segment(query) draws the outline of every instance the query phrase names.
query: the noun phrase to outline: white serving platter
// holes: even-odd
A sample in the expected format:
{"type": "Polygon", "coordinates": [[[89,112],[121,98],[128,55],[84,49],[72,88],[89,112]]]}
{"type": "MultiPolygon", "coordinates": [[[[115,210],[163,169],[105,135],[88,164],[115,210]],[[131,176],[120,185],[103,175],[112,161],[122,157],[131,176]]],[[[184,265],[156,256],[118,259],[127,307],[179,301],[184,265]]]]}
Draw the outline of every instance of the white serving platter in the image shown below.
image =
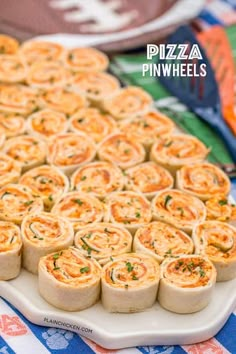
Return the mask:
{"type": "Polygon", "coordinates": [[[236,306],[236,279],[227,282],[217,283],[213,298],[210,304],[203,310],[195,314],[181,315],[175,314],[165,310],[157,303],[151,308],[141,313],[129,314],[111,314],[105,311],[100,302],[86,310],[78,312],[67,312],[55,308],[42,299],[37,288],[37,276],[33,275],[23,269],[19,277],[10,281],[0,281],[0,295],[16,307],[27,319],[36,324],[45,326],[61,328],[73,331],[94,341],[103,347],[110,349],[117,349],[134,346],[143,345],[182,345],[191,344],[206,340],[212,337],[221,329],[236,306]]]}

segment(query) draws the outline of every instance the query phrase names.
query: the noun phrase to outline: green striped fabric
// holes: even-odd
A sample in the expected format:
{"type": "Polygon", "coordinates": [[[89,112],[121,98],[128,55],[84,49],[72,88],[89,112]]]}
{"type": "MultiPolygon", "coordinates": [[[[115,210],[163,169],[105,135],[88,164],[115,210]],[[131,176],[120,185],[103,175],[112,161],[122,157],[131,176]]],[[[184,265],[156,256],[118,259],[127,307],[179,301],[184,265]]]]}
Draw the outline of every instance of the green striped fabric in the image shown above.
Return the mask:
{"type": "MultiPolygon", "coordinates": [[[[178,102],[176,98],[170,96],[170,95],[154,77],[142,77],[142,65],[147,62],[146,53],[140,54],[134,53],[136,54],[118,55],[113,58],[111,65],[111,69],[114,74],[119,77],[124,84],[131,85],[136,85],[140,86],[152,95],[156,103],[158,109],[165,113],[175,121],[177,125],[181,127],[185,131],[196,136],[201,140],[209,147],[211,147],[211,152],[209,158],[210,161],[214,163],[231,163],[233,162],[221,138],[214,132],[210,126],[201,120],[194,114],[186,109],[187,108],[178,102]]],[[[236,26],[232,26],[227,29],[227,34],[232,47],[235,60],[236,62],[236,26]]]]}

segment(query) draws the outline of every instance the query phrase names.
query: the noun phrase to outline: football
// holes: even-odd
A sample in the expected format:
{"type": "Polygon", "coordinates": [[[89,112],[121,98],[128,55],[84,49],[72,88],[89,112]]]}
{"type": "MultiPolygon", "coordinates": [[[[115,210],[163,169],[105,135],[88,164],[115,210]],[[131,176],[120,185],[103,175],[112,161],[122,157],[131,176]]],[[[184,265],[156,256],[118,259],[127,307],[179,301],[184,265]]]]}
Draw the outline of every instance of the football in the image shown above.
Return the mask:
{"type": "Polygon", "coordinates": [[[186,22],[198,14],[204,4],[204,0],[195,1],[189,0],[167,0],[165,1],[149,0],[147,5],[147,1],[143,0],[59,0],[42,0],[38,1],[26,0],[1,0],[0,5],[0,32],[11,35],[22,41],[36,36],[45,37],[46,40],[53,40],[70,47],[77,46],[97,46],[104,50],[109,51],[124,50],[140,46],[148,42],[155,41],[169,32],[175,27],[181,23],[186,22]]]}

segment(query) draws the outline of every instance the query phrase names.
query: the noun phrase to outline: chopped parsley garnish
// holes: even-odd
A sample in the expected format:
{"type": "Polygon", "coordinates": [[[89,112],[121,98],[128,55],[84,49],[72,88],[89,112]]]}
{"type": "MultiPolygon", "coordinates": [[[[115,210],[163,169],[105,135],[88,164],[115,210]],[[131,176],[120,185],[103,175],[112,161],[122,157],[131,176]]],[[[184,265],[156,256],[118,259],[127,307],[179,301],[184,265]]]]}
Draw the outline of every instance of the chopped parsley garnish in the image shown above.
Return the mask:
{"type": "Polygon", "coordinates": [[[187,265],[188,270],[191,272],[192,272],[194,265],[194,263],[193,262],[189,262],[187,265]]]}
{"type": "Polygon", "coordinates": [[[180,211],[180,215],[183,216],[184,214],[184,209],[181,207],[176,208],[180,211]]]}
{"type": "Polygon", "coordinates": [[[222,206],[224,205],[227,205],[227,200],[223,199],[224,200],[220,200],[219,199],[218,204],[222,206]]]}
{"type": "MultiPolygon", "coordinates": [[[[114,273],[113,275],[114,271],[114,270],[112,267],[110,275],[110,279],[111,279],[114,284],[115,282],[113,277],[114,273]]],[[[118,277],[119,279],[119,274],[118,277]]]]}
{"type": "Polygon", "coordinates": [[[11,193],[6,191],[6,193],[5,191],[1,197],[2,200],[5,195],[11,195],[11,193]]]}
{"type": "Polygon", "coordinates": [[[82,176],[81,179],[81,181],[83,181],[87,179],[87,176],[82,176]]]}
{"type": "Polygon", "coordinates": [[[136,212],[135,216],[137,217],[135,218],[140,218],[141,216],[140,212],[136,212]]]}
{"type": "Polygon", "coordinates": [[[48,201],[53,201],[53,196],[51,195],[49,195],[48,199],[50,200],[48,201]]]}
{"type": "Polygon", "coordinates": [[[28,201],[24,202],[24,205],[27,206],[31,205],[33,202],[33,200],[28,201]]]}
{"type": "Polygon", "coordinates": [[[168,203],[172,198],[172,196],[168,195],[165,197],[164,207],[165,206],[166,208],[168,203]]]}
{"type": "Polygon", "coordinates": [[[132,278],[132,280],[138,280],[137,276],[135,275],[133,275],[132,278]]]}
{"type": "Polygon", "coordinates": [[[113,233],[107,229],[109,228],[104,228],[104,231],[107,233],[113,233]]]}
{"type": "Polygon", "coordinates": [[[168,147],[172,145],[171,144],[174,142],[170,141],[166,143],[165,142],[164,147],[168,147]]]}
{"type": "Polygon", "coordinates": [[[206,274],[205,272],[201,267],[199,271],[200,277],[204,277],[206,274]]]}
{"type": "Polygon", "coordinates": [[[81,206],[83,203],[80,199],[74,199],[73,201],[79,205],[81,206]]]}
{"type": "Polygon", "coordinates": [[[70,61],[73,60],[74,56],[73,57],[73,53],[69,53],[68,57],[70,61]]]}
{"type": "Polygon", "coordinates": [[[33,110],[32,113],[34,113],[40,110],[40,107],[36,106],[33,110]]]}
{"type": "Polygon", "coordinates": [[[148,123],[144,121],[143,124],[144,129],[145,128],[149,127],[149,124],[148,123]]]}
{"type": "Polygon", "coordinates": [[[93,251],[98,252],[100,252],[95,249],[92,249],[87,243],[84,238],[83,236],[81,239],[83,243],[82,247],[86,252],[87,250],[88,255],[91,255],[92,250],[93,251]]]}
{"type": "Polygon", "coordinates": [[[13,241],[15,236],[13,235],[10,241],[10,245],[13,241]]]}
{"type": "Polygon", "coordinates": [[[60,254],[59,256],[59,253],[57,253],[53,255],[53,259],[55,260],[59,258],[60,254]]]}
{"type": "Polygon", "coordinates": [[[48,181],[44,178],[43,177],[40,181],[41,184],[46,184],[47,182],[48,181]]]}
{"type": "Polygon", "coordinates": [[[89,267],[87,266],[82,268],[81,267],[80,271],[83,275],[83,273],[88,273],[89,271],[89,267]]]}
{"type": "Polygon", "coordinates": [[[131,272],[134,268],[129,261],[128,263],[127,261],[126,265],[128,272],[131,272]]]}

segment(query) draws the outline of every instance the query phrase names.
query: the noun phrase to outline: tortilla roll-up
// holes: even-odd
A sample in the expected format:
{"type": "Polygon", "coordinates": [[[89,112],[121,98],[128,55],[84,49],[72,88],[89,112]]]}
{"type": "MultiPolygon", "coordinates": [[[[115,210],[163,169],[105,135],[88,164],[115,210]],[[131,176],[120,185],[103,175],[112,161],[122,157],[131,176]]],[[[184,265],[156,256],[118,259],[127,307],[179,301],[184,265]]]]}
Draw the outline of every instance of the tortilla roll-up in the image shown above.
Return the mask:
{"type": "Polygon", "coordinates": [[[68,117],[76,112],[81,109],[87,106],[87,102],[84,96],[76,92],[72,92],[65,87],[60,88],[59,86],[59,88],[55,88],[42,92],[40,99],[40,102],[41,106],[49,109],[64,113],[67,117],[68,117]]]}
{"type": "Polygon", "coordinates": [[[93,105],[100,107],[103,100],[109,95],[116,92],[120,88],[120,84],[118,80],[113,76],[107,73],[103,72],[80,72],[75,74],[70,86],[73,91],[81,92],[93,105]]]}
{"type": "Polygon", "coordinates": [[[47,109],[39,111],[28,117],[27,122],[27,130],[28,134],[41,138],[47,141],[48,140],[66,132],[68,127],[68,123],[66,117],[63,113],[47,109]]]}
{"type": "Polygon", "coordinates": [[[2,148],[5,142],[6,138],[5,134],[0,132],[0,150],[2,148]]]}
{"type": "Polygon", "coordinates": [[[1,263],[0,272],[0,280],[9,280],[14,278],[18,276],[20,272],[21,264],[21,260],[22,242],[19,227],[14,224],[10,222],[0,221],[0,265],[1,263]]]}
{"type": "Polygon", "coordinates": [[[33,274],[38,274],[38,266],[40,258],[48,254],[65,249],[73,245],[74,233],[72,226],[68,220],[60,216],[43,212],[36,215],[27,215],[23,220],[21,226],[21,232],[23,243],[23,267],[33,274]]]}
{"type": "Polygon", "coordinates": [[[4,145],[3,150],[7,155],[11,157],[15,160],[22,166],[22,171],[26,171],[32,168],[40,165],[45,162],[47,149],[46,144],[43,140],[37,137],[30,136],[26,135],[15,137],[8,139],[4,145]]]}
{"type": "Polygon", "coordinates": [[[53,207],[51,211],[54,214],[60,215],[67,218],[72,223],[75,230],[88,224],[96,223],[102,221],[104,217],[104,207],[103,203],[99,201],[96,197],[85,193],[77,192],[70,192],[61,197],[53,207]]]}
{"type": "Polygon", "coordinates": [[[216,271],[214,266],[207,257],[196,255],[183,255],[176,258],[167,258],[161,265],[160,285],[159,286],[158,300],[161,306],[170,311],[182,314],[193,313],[201,310],[207,306],[211,300],[216,282],[216,271]]]}
{"type": "Polygon", "coordinates": [[[98,148],[98,153],[99,159],[111,162],[117,165],[121,168],[124,169],[137,165],[145,160],[145,151],[142,145],[134,140],[128,137],[126,134],[117,133],[107,137],[106,139],[102,141],[98,148]]]}
{"type": "Polygon", "coordinates": [[[163,139],[158,140],[152,147],[150,153],[150,160],[154,161],[168,170],[174,175],[178,169],[184,166],[195,163],[199,163],[203,161],[208,156],[209,150],[200,140],[193,136],[185,134],[175,134],[163,139]]]}
{"type": "Polygon", "coordinates": [[[45,90],[50,89],[57,87],[63,87],[70,83],[72,76],[68,70],[62,66],[60,62],[53,61],[43,61],[41,62],[36,62],[28,69],[26,82],[32,87],[45,90]]]}
{"type": "Polygon", "coordinates": [[[113,192],[122,190],[125,182],[124,176],[119,168],[115,165],[111,163],[103,161],[96,161],[81,167],[77,170],[74,173],[71,177],[71,189],[86,193],[91,193],[95,196],[99,198],[104,198],[109,194],[113,192]]]}
{"type": "Polygon", "coordinates": [[[74,72],[97,72],[104,71],[108,68],[109,62],[109,60],[107,56],[102,52],[94,48],[84,47],[78,47],[80,48],[75,48],[68,50],[66,54],[64,59],[66,67],[67,67],[74,72]]]}
{"type": "Polygon", "coordinates": [[[156,194],[158,192],[168,189],[173,188],[174,180],[171,174],[167,170],[151,161],[149,162],[145,162],[125,170],[126,182],[125,187],[126,189],[138,192],[143,193],[143,195],[149,199],[152,199],[156,194]]]}
{"type": "Polygon", "coordinates": [[[38,271],[39,275],[38,280],[40,294],[47,302],[56,307],[66,311],[79,311],[90,307],[96,303],[99,298],[100,294],[101,266],[93,259],[89,259],[82,256],[75,248],[71,247],[71,248],[48,255],[40,259],[38,271]]]}
{"type": "Polygon", "coordinates": [[[110,312],[130,313],[142,311],[152,306],[156,301],[159,282],[159,265],[153,257],[140,253],[127,253],[116,257],[102,268],[102,303],[105,309],[110,312]]]}
{"type": "Polygon", "coordinates": [[[118,123],[119,128],[122,132],[127,134],[133,137],[137,142],[142,143],[148,152],[151,146],[158,139],[168,136],[172,134],[175,126],[173,122],[168,117],[157,111],[149,111],[145,114],[141,115],[134,118],[129,118],[122,120],[118,123]]]}
{"type": "Polygon", "coordinates": [[[206,255],[212,262],[215,266],[217,271],[217,281],[225,281],[230,280],[236,277],[236,228],[229,224],[218,221],[205,221],[205,222],[198,224],[193,231],[193,239],[195,246],[195,251],[197,254],[206,255]]]}
{"type": "Polygon", "coordinates": [[[95,157],[96,153],[96,148],[94,144],[90,138],[83,134],[65,133],[67,134],[59,135],[55,139],[51,139],[48,145],[48,151],[47,162],[52,165],[54,165],[67,175],[71,175],[77,168],[87,163],[92,161],[95,157]]]}
{"type": "Polygon", "coordinates": [[[176,180],[177,188],[181,190],[189,193],[199,198],[204,201],[209,199],[213,197],[218,194],[228,195],[230,191],[230,181],[226,174],[220,169],[216,166],[212,164],[208,163],[201,163],[197,164],[189,165],[183,167],[177,171],[176,176],[176,180]]]}
{"type": "Polygon", "coordinates": [[[26,77],[26,69],[24,65],[20,59],[19,56],[15,55],[9,55],[5,54],[7,55],[0,55],[0,82],[5,83],[11,83],[9,84],[16,83],[20,83],[25,81],[26,77]]]}
{"type": "Polygon", "coordinates": [[[25,118],[21,115],[16,113],[12,113],[0,112],[0,132],[4,134],[7,138],[9,138],[24,134],[26,127],[25,122],[25,118]]]}
{"type": "Polygon", "coordinates": [[[0,187],[1,187],[9,183],[17,183],[20,177],[21,173],[21,166],[13,159],[9,156],[1,152],[0,153],[0,187]]]}
{"type": "Polygon", "coordinates": [[[120,225],[126,228],[133,234],[135,233],[137,229],[146,224],[150,222],[152,218],[151,207],[149,201],[141,194],[135,192],[129,191],[123,191],[121,192],[115,192],[108,195],[105,201],[106,207],[106,214],[104,220],[105,221],[120,225]]]}
{"type": "Polygon", "coordinates": [[[50,210],[57,200],[65,193],[69,191],[69,181],[67,177],[57,168],[54,166],[42,165],[32,169],[23,174],[20,179],[19,183],[26,186],[30,187],[34,194],[42,198],[46,210],[50,210]]]}
{"type": "Polygon", "coordinates": [[[111,260],[116,256],[120,254],[127,253],[131,251],[132,240],[132,236],[126,229],[119,226],[108,223],[98,223],[93,226],[89,225],[78,231],[75,236],[74,243],[76,248],[86,257],[91,257],[97,260],[102,266],[111,260]]]}
{"type": "Polygon", "coordinates": [[[117,120],[121,120],[123,119],[136,117],[146,113],[146,112],[152,108],[153,102],[152,97],[145,91],[142,88],[134,86],[129,86],[119,90],[112,95],[110,92],[110,96],[104,100],[103,105],[104,110],[106,111],[117,120]]]}
{"type": "Polygon", "coordinates": [[[17,184],[7,184],[0,188],[0,220],[10,221],[15,223],[20,224],[25,215],[33,213],[38,213],[43,211],[43,201],[38,197],[34,196],[30,188],[23,185],[17,184]]]}
{"type": "Polygon", "coordinates": [[[160,263],[167,257],[173,257],[184,254],[192,254],[194,250],[193,240],[184,232],[172,226],[162,222],[153,222],[138,229],[135,235],[133,244],[133,248],[135,252],[141,252],[152,256],[160,263]]]}
{"type": "Polygon", "coordinates": [[[1,112],[22,114],[24,116],[28,115],[38,108],[38,92],[33,88],[18,84],[0,84],[0,110],[1,112]]]}
{"type": "Polygon", "coordinates": [[[19,50],[19,54],[22,59],[26,64],[30,66],[36,62],[41,61],[56,61],[61,59],[63,54],[64,54],[64,48],[59,44],[51,42],[30,40],[25,42],[21,45],[21,46],[19,50]]]}
{"type": "Polygon", "coordinates": [[[225,195],[217,195],[207,200],[205,204],[207,211],[207,220],[214,220],[231,223],[235,206],[234,204],[230,203],[225,195]]]}
{"type": "Polygon", "coordinates": [[[89,107],[90,108],[85,108],[78,111],[71,117],[69,124],[70,130],[75,133],[83,133],[89,135],[95,143],[99,143],[105,138],[109,135],[113,133],[117,130],[116,122],[110,116],[99,111],[98,109],[89,107]]]}
{"type": "Polygon", "coordinates": [[[236,227],[236,205],[231,205],[231,214],[229,223],[234,226],[236,227]]]}
{"type": "Polygon", "coordinates": [[[172,225],[190,234],[196,224],[204,221],[206,217],[206,208],[203,202],[199,199],[187,193],[174,189],[172,190],[170,189],[157,194],[152,201],[152,209],[153,219],[158,221],[162,221],[172,225]]]}
{"type": "Polygon", "coordinates": [[[19,45],[18,41],[14,38],[10,36],[2,34],[0,36],[0,55],[3,54],[16,54],[18,50],[19,46],[19,45]]]}

